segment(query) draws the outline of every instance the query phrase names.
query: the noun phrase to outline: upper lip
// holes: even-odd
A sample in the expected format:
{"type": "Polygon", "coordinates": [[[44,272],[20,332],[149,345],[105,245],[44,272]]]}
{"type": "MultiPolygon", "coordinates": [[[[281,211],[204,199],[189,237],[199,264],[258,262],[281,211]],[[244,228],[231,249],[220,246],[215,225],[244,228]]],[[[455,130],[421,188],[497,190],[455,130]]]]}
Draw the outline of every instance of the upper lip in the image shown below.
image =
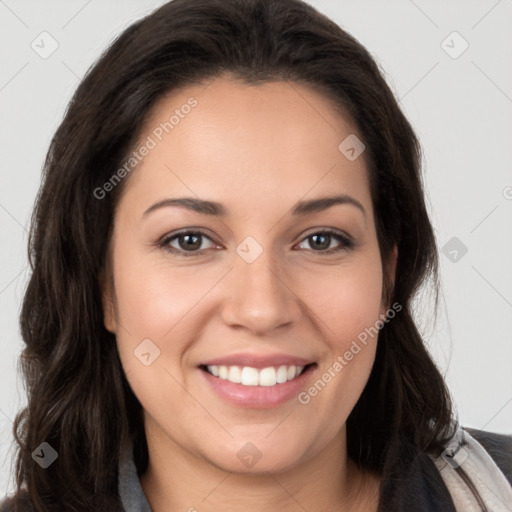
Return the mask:
{"type": "Polygon", "coordinates": [[[204,366],[232,366],[251,367],[260,369],[268,367],[287,365],[285,366],[305,366],[314,362],[314,361],[298,357],[285,354],[271,354],[261,355],[246,353],[239,353],[237,354],[232,354],[215,358],[203,363],[204,366]]]}

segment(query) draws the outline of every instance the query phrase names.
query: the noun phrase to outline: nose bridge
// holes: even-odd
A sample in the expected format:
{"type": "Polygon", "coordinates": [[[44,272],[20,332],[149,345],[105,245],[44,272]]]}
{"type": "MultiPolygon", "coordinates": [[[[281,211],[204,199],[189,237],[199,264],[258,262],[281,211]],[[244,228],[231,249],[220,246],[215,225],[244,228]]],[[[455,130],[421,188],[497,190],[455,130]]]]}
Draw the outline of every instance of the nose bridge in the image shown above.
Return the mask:
{"type": "Polygon", "coordinates": [[[229,294],[223,310],[224,320],[230,325],[242,325],[255,332],[264,332],[296,320],[299,313],[297,299],[286,284],[285,276],[281,274],[281,267],[278,263],[271,248],[263,248],[253,237],[247,237],[237,248],[236,262],[231,277],[229,294]]]}

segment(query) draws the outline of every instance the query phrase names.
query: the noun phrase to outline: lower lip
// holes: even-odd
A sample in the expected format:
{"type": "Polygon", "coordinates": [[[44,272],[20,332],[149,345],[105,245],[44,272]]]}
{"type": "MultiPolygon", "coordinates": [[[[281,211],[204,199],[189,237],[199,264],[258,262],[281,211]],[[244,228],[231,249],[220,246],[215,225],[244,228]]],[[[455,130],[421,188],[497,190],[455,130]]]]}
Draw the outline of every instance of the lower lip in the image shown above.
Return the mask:
{"type": "Polygon", "coordinates": [[[313,364],[297,377],[289,381],[271,386],[247,386],[235,383],[216,377],[205,371],[199,368],[200,372],[211,387],[220,397],[232,404],[242,407],[260,409],[271,408],[279,406],[298,396],[315,368],[313,364]]]}

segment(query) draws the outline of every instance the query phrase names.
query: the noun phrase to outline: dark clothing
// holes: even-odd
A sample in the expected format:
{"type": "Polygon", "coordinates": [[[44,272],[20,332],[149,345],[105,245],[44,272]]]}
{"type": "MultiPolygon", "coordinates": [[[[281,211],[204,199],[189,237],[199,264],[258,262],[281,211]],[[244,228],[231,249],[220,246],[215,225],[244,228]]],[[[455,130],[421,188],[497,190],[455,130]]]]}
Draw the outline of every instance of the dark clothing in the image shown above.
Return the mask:
{"type": "MultiPolygon", "coordinates": [[[[469,434],[468,439],[455,446],[455,450],[448,448],[445,456],[434,460],[429,456],[412,456],[409,461],[403,461],[410,466],[408,479],[388,483],[387,490],[399,498],[396,509],[389,512],[469,512],[474,510],[490,512],[512,511],[512,435],[502,435],[474,429],[459,429],[462,436],[469,434]]],[[[121,458],[119,466],[119,492],[120,502],[118,510],[109,509],[109,512],[151,512],[150,506],[143,491],[131,453],[125,452],[121,458]]],[[[0,505],[0,512],[11,512],[12,498],[6,498],[0,505]]],[[[27,498],[26,512],[34,511],[27,498]]]]}

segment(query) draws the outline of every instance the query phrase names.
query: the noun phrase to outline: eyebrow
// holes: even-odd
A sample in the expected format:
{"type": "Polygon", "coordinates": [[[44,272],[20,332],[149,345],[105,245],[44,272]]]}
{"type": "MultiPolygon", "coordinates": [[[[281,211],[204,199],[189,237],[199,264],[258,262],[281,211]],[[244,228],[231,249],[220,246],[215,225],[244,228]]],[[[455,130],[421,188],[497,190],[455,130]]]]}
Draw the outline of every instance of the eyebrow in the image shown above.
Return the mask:
{"type": "MultiPolygon", "coordinates": [[[[206,215],[225,217],[229,215],[229,211],[220,203],[213,201],[205,200],[189,197],[181,198],[170,198],[159,201],[148,208],[143,214],[143,218],[147,216],[152,212],[160,208],[176,206],[185,208],[198,213],[206,215]]],[[[351,205],[359,209],[366,219],[366,211],[362,204],[356,199],[351,196],[344,194],[340,194],[332,196],[298,202],[294,205],[291,211],[293,216],[300,216],[319,212],[327,209],[335,205],[346,204],[351,205]]]]}

